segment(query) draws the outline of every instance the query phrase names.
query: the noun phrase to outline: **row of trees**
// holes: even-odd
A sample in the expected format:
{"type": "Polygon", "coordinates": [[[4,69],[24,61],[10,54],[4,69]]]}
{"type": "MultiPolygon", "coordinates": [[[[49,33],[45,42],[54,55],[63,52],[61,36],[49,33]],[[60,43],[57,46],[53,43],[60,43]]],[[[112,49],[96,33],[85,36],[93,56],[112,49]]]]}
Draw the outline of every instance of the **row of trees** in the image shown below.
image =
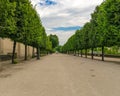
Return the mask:
{"type": "Polygon", "coordinates": [[[33,6],[32,6],[30,1],[28,0],[0,0],[0,37],[3,38],[9,38],[14,42],[13,47],[12,63],[14,63],[14,61],[15,55],[14,57],[16,46],[16,42],[19,42],[24,44],[25,46],[25,60],[27,60],[27,47],[28,45],[34,47],[32,48],[37,48],[37,59],[40,59],[40,49],[43,49],[48,51],[52,51],[52,42],[50,41],[50,37],[46,35],[45,29],[44,28],[41,22],[40,18],[37,13],[33,6]]]}
{"type": "Polygon", "coordinates": [[[101,47],[102,51],[102,60],[104,60],[104,47],[119,46],[120,48],[120,0],[106,0],[99,6],[97,6],[93,14],[91,14],[91,18],[90,22],[88,22],[84,25],[82,29],[76,31],[76,33],[72,36],[69,39],[66,43],[62,48],[62,51],[65,52],[81,50],[81,56],[82,54],[82,50],[85,50],[85,55],[87,58],[87,50],[90,49],[91,49],[91,55],[93,60],[94,48],[96,48],[101,47]]]}
{"type": "Polygon", "coordinates": [[[52,47],[53,49],[57,47],[59,44],[59,40],[57,35],[54,35],[50,34],[49,36],[50,40],[52,43],[52,47]]]}
{"type": "Polygon", "coordinates": [[[47,42],[48,46],[46,46],[48,51],[47,51],[43,49],[42,48],[41,52],[43,55],[47,53],[48,55],[48,52],[53,53],[56,51],[56,48],[59,44],[59,40],[57,35],[50,34],[49,36],[48,34],[48,39],[47,37],[48,43],[47,42]],[[51,50],[50,51],[50,49],[51,49],[51,50]]]}

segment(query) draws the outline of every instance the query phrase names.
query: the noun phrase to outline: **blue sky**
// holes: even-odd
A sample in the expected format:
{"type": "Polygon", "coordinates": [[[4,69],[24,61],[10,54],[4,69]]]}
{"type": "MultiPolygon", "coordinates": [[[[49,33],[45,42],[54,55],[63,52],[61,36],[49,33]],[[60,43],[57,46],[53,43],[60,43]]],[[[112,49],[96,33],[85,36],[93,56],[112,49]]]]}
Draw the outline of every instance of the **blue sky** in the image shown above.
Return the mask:
{"type": "Polygon", "coordinates": [[[72,31],[77,30],[81,28],[80,26],[70,26],[66,27],[59,27],[51,29],[54,31],[59,31],[57,30],[62,31],[72,31]]]}
{"type": "Polygon", "coordinates": [[[58,3],[52,0],[42,0],[39,4],[42,6],[47,6],[56,5],[58,3]]]}
{"type": "Polygon", "coordinates": [[[37,6],[35,8],[40,16],[41,18],[42,23],[46,30],[46,32],[49,36],[49,34],[54,34],[58,35],[60,43],[60,45],[62,45],[66,42],[69,37],[75,33],[75,29],[76,30],[82,27],[85,23],[90,21],[91,17],[90,14],[93,13],[96,6],[101,4],[104,1],[102,0],[70,0],[31,0],[33,6],[37,6]]]}

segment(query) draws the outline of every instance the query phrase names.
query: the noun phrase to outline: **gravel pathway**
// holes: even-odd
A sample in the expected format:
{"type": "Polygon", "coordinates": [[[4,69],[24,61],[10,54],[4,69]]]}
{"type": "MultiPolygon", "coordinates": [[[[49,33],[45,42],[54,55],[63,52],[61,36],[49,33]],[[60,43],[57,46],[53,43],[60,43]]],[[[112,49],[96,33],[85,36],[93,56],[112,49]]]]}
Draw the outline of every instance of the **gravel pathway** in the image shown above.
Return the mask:
{"type": "Polygon", "coordinates": [[[115,63],[105,62],[78,57],[65,55],[61,54],[55,54],[40,58],[42,59],[37,61],[35,60],[29,61],[19,64],[15,65],[8,69],[1,72],[0,73],[0,96],[120,96],[120,65],[115,63]]]}

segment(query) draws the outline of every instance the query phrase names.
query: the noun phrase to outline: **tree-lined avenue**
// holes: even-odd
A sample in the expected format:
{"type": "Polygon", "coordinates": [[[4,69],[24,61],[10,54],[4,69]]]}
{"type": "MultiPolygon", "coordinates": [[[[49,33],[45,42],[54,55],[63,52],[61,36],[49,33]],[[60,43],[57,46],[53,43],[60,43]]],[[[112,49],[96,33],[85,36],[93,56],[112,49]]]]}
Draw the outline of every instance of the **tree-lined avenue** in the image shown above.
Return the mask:
{"type": "Polygon", "coordinates": [[[7,70],[0,73],[0,95],[3,96],[119,96],[120,94],[120,75],[119,77],[120,69],[120,65],[113,63],[94,60],[78,57],[68,55],[58,54],[52,54],[54,55],[49,55],[45,57],[41,58],[41,60],[35,61],[37,60],[28,61],[24,62],[25,64],[12,65],[13,67],[7,70]]]}

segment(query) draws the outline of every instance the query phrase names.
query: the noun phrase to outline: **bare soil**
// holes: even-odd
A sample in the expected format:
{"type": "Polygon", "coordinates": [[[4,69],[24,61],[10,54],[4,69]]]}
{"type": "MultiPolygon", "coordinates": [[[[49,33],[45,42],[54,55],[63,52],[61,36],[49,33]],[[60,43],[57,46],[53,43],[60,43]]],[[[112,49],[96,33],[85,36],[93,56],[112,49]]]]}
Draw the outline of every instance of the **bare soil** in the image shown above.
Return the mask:
{"type": "Polygon", "coordinates": [[[112,62],[105,62],[97,60],[93,60],[79,57],[72,56],[61,54],[52,54],[54,55],[49,55],[45,57],[42,57],[41,60],[36,61],[36,60],[27,61],[16,65],[11,65],[13,66],[7,68],[1,72],[0,73],[0,96],[120,96],[120,64],[112,62]]]}

